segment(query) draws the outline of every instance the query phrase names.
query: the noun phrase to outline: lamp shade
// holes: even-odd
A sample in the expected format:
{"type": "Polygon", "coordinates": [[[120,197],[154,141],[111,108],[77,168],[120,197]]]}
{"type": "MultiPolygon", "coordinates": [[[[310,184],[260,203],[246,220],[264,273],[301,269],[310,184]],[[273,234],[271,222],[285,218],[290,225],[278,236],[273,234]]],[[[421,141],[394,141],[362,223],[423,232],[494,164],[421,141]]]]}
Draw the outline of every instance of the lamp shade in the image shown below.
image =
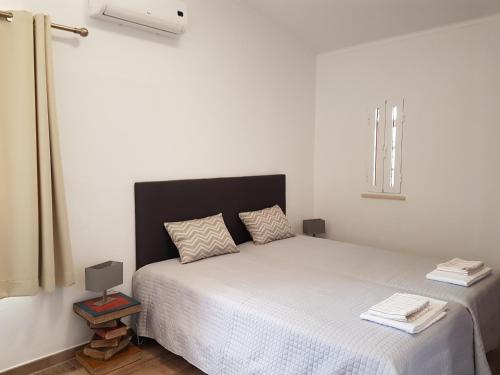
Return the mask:
{"type": "Polygon", "coordinates": [[[321,219],[310,219],[306,220],[303,220],[303,232],[308,235],[315,235],[325,233],[325,220],[321,219]]]}
{"type": "Polygon", "coordinates": [[[123,262],[108,261],[89,267],[85,268],[85,289],[90,291],[99,292],[103,292],[110,288],[114,287],[123,283],[123,262]]]}

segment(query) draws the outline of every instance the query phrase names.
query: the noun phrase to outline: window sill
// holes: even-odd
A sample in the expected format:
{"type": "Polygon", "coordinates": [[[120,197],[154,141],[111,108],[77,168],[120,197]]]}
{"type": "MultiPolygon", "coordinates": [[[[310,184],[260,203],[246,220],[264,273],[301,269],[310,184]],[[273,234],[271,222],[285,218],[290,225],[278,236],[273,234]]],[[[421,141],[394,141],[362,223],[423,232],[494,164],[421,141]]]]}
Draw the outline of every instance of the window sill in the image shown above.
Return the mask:
{"type": "Polygon", "coordinates": [[[363,198],[376,199],[397,200],[404,201],[406,200],[406,196],[397,194],[379,193],[362,193],[361,196],[363,198]]]}

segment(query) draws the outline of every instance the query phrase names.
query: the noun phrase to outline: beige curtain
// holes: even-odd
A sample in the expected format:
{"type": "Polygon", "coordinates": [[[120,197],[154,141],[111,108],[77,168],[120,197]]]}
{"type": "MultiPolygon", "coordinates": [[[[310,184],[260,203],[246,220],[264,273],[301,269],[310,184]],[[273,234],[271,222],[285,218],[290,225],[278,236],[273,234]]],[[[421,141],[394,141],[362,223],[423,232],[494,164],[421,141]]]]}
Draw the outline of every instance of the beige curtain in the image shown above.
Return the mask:
{"type": "Polygon", "coordinates": [[[73,266],[61,165],[54,92],[50,19],[43,15],[36,15],[23,11],[16,11],[11,22],[0,19],[0,297],[36,294],[40,288],[52,292],[56,286],[68,286],[74,283],[73,266]]]}

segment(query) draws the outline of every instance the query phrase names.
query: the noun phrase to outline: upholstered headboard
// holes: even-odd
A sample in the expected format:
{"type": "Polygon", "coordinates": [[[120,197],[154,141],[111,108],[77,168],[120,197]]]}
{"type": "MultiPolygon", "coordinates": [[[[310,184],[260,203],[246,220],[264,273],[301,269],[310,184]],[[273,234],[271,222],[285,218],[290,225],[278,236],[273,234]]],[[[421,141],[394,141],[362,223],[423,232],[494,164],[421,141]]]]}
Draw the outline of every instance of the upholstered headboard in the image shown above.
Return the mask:
{"type": "Polygon", "coordinates": [[[136,268],[138,269],[147,264],[173,258],[179,257],[177,249],[171,240],[163,225],[164,222],[183,221],[222,213],[227,227],[237,245],[251,240],[250,235],[239,218],[238,212],[262,209],[277,204],[286,212],[286,175],[268,175],[261,176],[184,180],[153,182],[139,182],[135,184],[136,258],[136,268]]]}

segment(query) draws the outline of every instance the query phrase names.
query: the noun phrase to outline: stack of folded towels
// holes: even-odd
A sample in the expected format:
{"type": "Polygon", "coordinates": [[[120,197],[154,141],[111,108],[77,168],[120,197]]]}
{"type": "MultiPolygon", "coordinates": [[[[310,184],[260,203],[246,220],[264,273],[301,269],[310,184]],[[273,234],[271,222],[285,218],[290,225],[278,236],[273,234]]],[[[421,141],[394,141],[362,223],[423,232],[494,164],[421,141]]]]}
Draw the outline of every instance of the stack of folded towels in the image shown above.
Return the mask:
{"type": "Polygon", "coordinates": [[[447,302],[412,294],[402,293],[396,293],[383,301],[373,306],[366,312],[360,315],[362,319],[399,329],[412,334],[421,332],[442,318],[446,315],[447,302]]]}
{"type": "Polygon", "coordinates": [[[427,279],[450,283],[467,287],[484,278],[492,272],[491,268],[485,266],[483,262],[479,261],[469,261],[458,258],[455,258],[445,263],[438,264],[437,268],[425,276],[427,279]]]}

